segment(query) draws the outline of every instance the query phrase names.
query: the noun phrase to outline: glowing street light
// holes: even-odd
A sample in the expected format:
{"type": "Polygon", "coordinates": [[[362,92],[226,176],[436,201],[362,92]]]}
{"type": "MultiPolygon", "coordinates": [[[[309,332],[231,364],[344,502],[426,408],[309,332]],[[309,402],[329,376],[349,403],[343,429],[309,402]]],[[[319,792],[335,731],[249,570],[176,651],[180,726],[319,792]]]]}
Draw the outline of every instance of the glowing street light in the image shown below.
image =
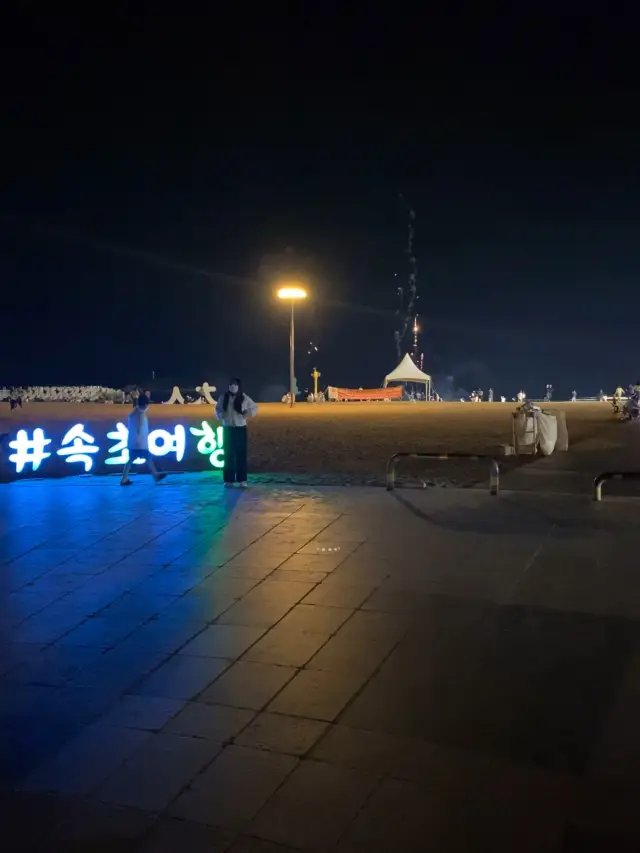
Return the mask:
{"type": "Polygon", "coordinates": [[[307,294],[305,290],[301,287],[295,286],[284,286],[278,290],[277,294],[280,299],[293,299],[293,300],[306,298],[307,294]]]}
{"type": "Polygon", "coordinates": [[[295,398],[294,391],[295,382],[294,363],[294,308],[296,300],[302,300],[307,297],[307,293],[305,289],[298,285],[284,285],[278,289],[277,294],[279,299],[291,301],[290,334],[290,407],[293,407],[295,398]]]}

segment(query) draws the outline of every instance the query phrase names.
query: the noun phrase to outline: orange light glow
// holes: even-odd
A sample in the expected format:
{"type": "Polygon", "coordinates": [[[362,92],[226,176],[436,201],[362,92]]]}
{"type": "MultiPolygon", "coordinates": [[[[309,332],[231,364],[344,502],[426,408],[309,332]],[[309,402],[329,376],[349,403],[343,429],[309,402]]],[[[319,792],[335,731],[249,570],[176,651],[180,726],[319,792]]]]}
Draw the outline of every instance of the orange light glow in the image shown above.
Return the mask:
{"type": "Polygon", "coordinates": [[[284,300],[293,299],[304,299],[307,295],[306,291],[301,286],[282,286],[277,292],[277,297],[284,300]]]}

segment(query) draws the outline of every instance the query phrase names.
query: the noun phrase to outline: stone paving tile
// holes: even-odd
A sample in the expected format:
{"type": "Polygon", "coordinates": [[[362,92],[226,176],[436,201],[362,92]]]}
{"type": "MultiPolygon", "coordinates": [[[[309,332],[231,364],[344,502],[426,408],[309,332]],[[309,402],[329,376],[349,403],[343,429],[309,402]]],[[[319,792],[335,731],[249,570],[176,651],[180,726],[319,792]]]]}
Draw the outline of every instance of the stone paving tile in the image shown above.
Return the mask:
{"type": "Polygon", "coordinates": [[[69,645],[91,647],[106,649],[113,647],[132,633],[140,625],[140,617],[133,615],[125,617],[112,617],[102,616],[90,617],[79,626],[66,634],[58,641],[60,645],[69,645]]]}
{"type": "Polygon", "coordinates": [[[329,727],[322,738],[311,750],[312,757],[324,761],[349,767],[380,776],[389,775],[414,781],[420,781],[429,778],[434,764],[435,745],[407,738],[335,724],[329,727]]]}
{"type": "Polygon", "coordinates": [[[577,775],[550,772],[533,764],[517,764],[486,753],[451,748],[410,738],[405,738],[338,725],[329,728],[324,736],[311,751],[311,757],[381,776],[388,776],[413,782],[425,789],[425,796],[442,796],[473,801],[486,797],[490,799],[506,796],[546,802],[546,811],[553,807],[568,815],[574,813],[581,782],[577,775]]]}
{"type": "Polygon", "coordinates": [[[305,570],[299,569],[294,571],[290,571],[281,569],[277,569],[268,576],[270,580],[285,582],[290,582],[310,584],[318,584],[328,576],[328,572],[313,570],[305,570]]]}
{"type": "Polygon", "coordinates": [[[302,534],[297,536],[293,534],[279,533],[276,529],[263,536],[260,542],[260,547],[273,553],[285,553],[288,551],[290,555],[295,552],[305,545],[311,538],[311,534],[302,534]]]}
{"type": "Polygon", "coordinates": [[[365,775],[353,770],[316,761],[303,761],[256,816],[249,828],[250,832],[260,837],[316,853],[324,853],[332,849],[348,826],[353,820],[378,782],[377,777],[365,775]]]}
{"type": "Polygon", "coordinates": [[[46,647],[40,647],[40,651],[31,653],[25,652],[27,659],[14,666],[6,673],[6,683],[18,683],[40,685],[62,686],[86,668],[95,664],[102,656],[102,649],[55,645],[46,647]]]}
{"type": "Polygon", "coordinates": [[[241,660],[235,663],[198,697],[199,701],[212,704],[222,704],[249,709],[260,710],[296,675],[296,668],[241,660]]]}
{"type": "Polygon", "coordinates": [[[336,553],[342,554],[346,557],[358,549],[366,537],[361,539],[347,540],[342,538],[334,539],[327,536],[327,532],[324,531],[297,551],[300,554],[319,555],[321,556],[336,553]]]}
{"type": "Polygon", "coordinates": [[[357,611],[322,648],[308,664],[310,669],[339,672],[350,672],[369,677],[387,657],[402,638],[409,631],[412,621],[403,614],[357,611]]]}
{"type": "Polygon", "coordinates": [[[226,598],[240,599],[244,596],[260,582],[257,578],[229,577],[216,572],[206,578],[197,586],[193,588],[193,594],[197,595],[201,595],[211,598],[222,596],[226,598]]]}
{"type": "Polygon", "coordinates": [[[253,550],[248,549],[235,556],[222,564],[227,569],[233,569],[241,567],[247,567],[268,572],[275,570],[290,556],[292,549],[285,545],[282,549],[275,551],[271,548],[263,550],[257,548],[253,550]]]}
{"type": "Polygon", "coordinates": [[[232,564],[228,563],[215,570],[216,575],[222,578],[231,578],[249,579],[257,581],[263,580],[273,574],[276,569],[270,568],[266,568],[253,565],[237,564],[232,564]]]}
{"type": "Polygon", "coordinates": [[[385,581],[381,586],[374,590],[367,600],[362,603],[361,609],[391,613],[421,613],[428,608],[431,597],[429,593],[395,589],[388,587],[385,581]]]}
{"type": "Polygon", "coordinates": [[[42,644],[23,643],[5,642],[0,645],[0,677],[11,671],[15,667],[22,665],[34,658],[37,658],[42,650],[46,647],[42,644]]]}
{"type": "Polygon", "coordinates": [[[146,594],[157,596],[162,594],[174,598],[181,596],[186,592],[197,587],[214,569],[204,571],[192,566],[182,569],[172,566],[160,572],[156,572],[143,580],[132,588],[130,593],[144,598],[146,594]]]}
{"type": "Polygon", "coordinates": [[[301,756],[306,754],[326,730],[327,724],[319,721],[302,718],[269,713],[261,713],[233,740],[238,745],[301,756]]]}
{"type": "Polygon", "coordinates": [[[200,738],[185,737],[166,732],[150,735],[148,740],[109,775],[108,779],[98,788],[96,795],[100,800],[156,812],[164,810],[169,804],[193,779],[206,766],[211,763],[220,749],[220,743],[200,738]]]}
{"type": "Polygon", "coordinates": [[[234,834],[228,831],[223,830],[188,821],[166,817],[161,817],[145,837],[137,849],[136,853],[186,853],[225,853],[233,842],[234,834]]]}
{"type": "MultiPolygon", "coordinates": [[[[149,619],[157,615],[175,602],[175,597],[162,592],[149,590],[146,594],[141,594],[135,587],[133,592],[127,592],[117,599],[99,614],[105,618],[123,618],[136,617],[140,622],[149,619]]],[[[158,575],[154,575],[152,579],[156,579],[158,575]]]]}
{"type": "Polygon", "coordinates": [[[349,619],[353,611],[346,608],[334,608],[303,603],[295,606],[284,618],[280,624],[283,628],[300,630],[308,632],[330,635],[334,633],[349,619]]]}
{"type": "Polygon", "coordinates": [[[46,595],[49,590],[52,594],[56,592],[61,595],[66,594],[71,591],[82,587],[91,582],[91,579],[81,575],[65,571],[65,563],[51,570],[40,576],[27,587],[23,591],[30,591],[38,595],[46,595]]]}
{"type": "Polygon", "coordinates": [[[313,584],[306,584],[299,582],[293,583],[279,582],[269,577],[248,593],[243,600],[249,600],[257,602],[273,601],[286,602],[292,605],[296,604],[313,588],[313,584]]]}
{"type": "Polygon", "coordinates": [[[357,583],[341,582],[336,580],[333,574],[308,593],[302,603],[325,606],[352,608],[358,608],[365,602],[378,587],[381,583],[373,581],[357,583]]]}
{"type": "Polygon", "coordinates": [[[349,556],[341,551],[334,551],[317,554],[303,553],[297,553],[288,558],[280,567],[280,569],[290,571],[318,570],[329,573],[335,569],[349,556]]]}
{"type": "Polygon", "coordinates": [[[158,617],[184,623],[206,625],[212,622],[236,602],[235,596],[228,594],[223,594],[207,597],[196,594],[191,590],[177,600],[158,617]]]}
{"type": "MultiPolygon", "coordinates": [[[[32,616],[14,627],[12,634],[13,639],[17,642],[50,644],[54,642],[81,625],[87,618],[86,612],[75,612],[71,611],[54,613],[46,612],[50,609],[45,607],[45,610],[32,616]]],[[[56,607],[57,602],[50,606],[56,607]]]]}
{"type": "Polygon", "coordinates": [[[118,729],[98,724],[93,724],[84,728],[80,733],[61,748],[59,752],[37,769],[20,785],[20,789],[29,792],[53,792],[65,794],[85,795],[90,793],[129,755],[144,744],[151,735],[147,732],[124,728],[118,729]]]}
{"type": "MultiPolygon", "coordinates": [[[[11,718],[25,716],[32,712],[34,708],[42,707],[43,703],[50,701],[51,696],[55,695],[55,690],[50,685],[35,685],[19,683],[9,689],[0,692],[0,722],[4,722],[11,718]]],[[[4,678],[4,683],[9,684],[4,678]]]]}
{"type": "Polygon", "coordinates": [[[268,711],[332,722],[361,687],[364,682],[353,674],[304,670],[299,672],[294,678],[275,698],[268,706],[268,711]]]}
{"type": "Polygon", "coordinates": [[[229,829],[243,830],[269,798],[296,767],[297,761],[294,757],[266,751],[249,749],[237,746],[228,746],[206,771],[194,780],[190,788],[182,794],[170,808],[170,812],[175,816],[229,829]]]}
{"type": "Polygon", "coordinates": [[[151,813],[104,803],[97,803],[74,799],[62,802],[59,818],[51,835],[47,842],[47,851],[51,853],[72,853],[77,850],[117,850],[121,851],[134,850],[155,819],[151,813]]]}
{"type": "Polygon", "coordinates": [[[72,683],[68,683],[51,694],[42,709],[42,715],[50,719],[53,724],[61,724],[65,726],[70,723],[78,730],[89,723],[95,722],[118,702],[122,694],[120,686],[107,681],[101,685],[93,687],[77,686],[72,683]]]}
{"type": "Polygon", "coordinates": [[[166,653],[151,647],[138,646],[127,638],[115,647],[102,654],[92,666],[83,669],[68,683],[72,686],[79,687],[90,687],[96,689],[102,689],[107,685],[123,694],[131,687],[136,684],[166,659],[166,653]]]}
{"type": "Polygon", "coordinates": [[[41,611],[46,607],[62,598],[66,591],[61,590],[50,590],[35,592],[33,587],[29,586],[9,594],[0,604],[3,626],[16,625],[41,611]]]}
{"type": "Polygon", "coordinates": [[[0,820],[3,836],[3,848],[15,853],[34,853],[53,850],[53,833],[67,814],[67,801],[51,795],[31,794],[13,791],[3,791],[0,795],[0,820]],[[37,820],[33,819],[37,814],[37,820]]]}
{"type": "Polygon", "coordinates": [[[147,621],[128,636],[127,641],[131,647],[137,647],[168,654],[173,653],[179,650],[200,633],[206,623],[170,617],[162,613],[158,618],[147,621]]]}
{"type": "Polygon", "coordinates": [[[330,580],[349,585],[358,585],[372,583],[379,585],[393,576],[397,569],[398,563],[397,558],[367,557],[359,551],[349,557],[335,569],[330,580]]]}
{"type": "Polygon", "coordinates": [[[183,648],[180,651],[180,655],[204,656],[214,658],[221,658],[234,659],[239,657],[265,633],[266,628],[262,626],[228,625],[217,624],[205,629],[183,648]]]}
{"type": "Polygon", "coordinates": [[[72,720],[61,722],[55,719],[51,720],[46,714],[36,716],[24,717],[4,725],[0,730],[0,789],[9,789],[14,787],[57,752],[78,731],[78,724],[72,720]]]}
{"type": "Polygon", "coordinates": [[[253,720],[256,713],[250,710],[221,705],[204,704],[200,702],[188,702],[177,715],[166,724],[165,731],[186,736],[204,738],[220,742],[227,741],[239,732],[253,720]]]}
{"type": "Polygon", "coordinates": [[[580,546],[574,542],[556,542],[548,541],[543,547],[535,562],[535,571],[527,572],[513,592],[509,603],[532,605],[568,611],[579,611],[592,614],[621,616],[633,619],[640,619],[640,583],[632,561],[623,556],[617,560],[608,543],[604,554],[592,545],[580,555],[580,546]]]}
{"type": "Polygon", "coordinates": [[[554,812],[546,813],[540,803],[498,798],[491,800],[486,798],[476,801],[425,795],[425,790],[407,781],[389,779],[381,782],[348,829],[335,849],[341,853],[389,853],[400,850],[410,853],[423,853],[426,838],[434,850],[461,851],[486,851],[488,842],[491,850],[510,853],[514,850],[536,853],[561,853],[565,823],[554,812]]]}
{"type": "Polygon", "coordinates": [[[274,664],[285,667],[303,667],[327,641],[331,634],[313,633],[294,627],[289,627],[280,623],[273,628],[245,653],[243,660],[259,663],[274,664]]]}
{"type": "Polygon", "coordinates": [[[274,534],[281,535],[298,537],[305,536],[313,537],[319,535],[328,524],[326,519],[311,515],[302,516],[299,512],[284,520],[272,528],[274,534]]]}
{"type": "Polygon", "coordinates": [[[565,615],[546,610],[497,609],[495,619],[478,625],[465,649],[446,645],[446,638],[432,654],[425,650],[424,635],[418,632],[399,643],[381,669],[350,706],[342,720],[346,725],[424,739],[432,742],[485,751],[523,761],[534,761],[558,770],[584,768],[630,653],[627,626],[580,614],[565,615]]]}
{"type": "Polygon", "coordinates": [[[180,654],[170,658],[156,670],[131,690],[136,694],[186,700],[191,699],[201,692],[210,684],[230,665],[230,661],[219,658],[201,657],[180,654]]]}
{"type": "MultiPolygon", "coordinates": [[[[278,623],[292,607],[291,602],[272,600],[259,601],[250,599],[246,596],[227,610],[217,620],[216,625],[233,625],[256,626],[268,628],[278,623]]],[[[304,588],[300,591],[304,594],[308,591],[308,586],[300,584],[304,588]]]]}
{"type": "Polygon", "coordinates": [[[638,778],[640,770],[640,732],[637,723],[640,712],[640,651],[635,651],[631,658],[618,687],[601,730],[593,746],[589,760],[588,769],[591,775],[621,782],[630,782],[638,778]]]}
{"type": "Polygon", "coordinates": [[[100,722],[110,726],[131,728],[152,731],[160,730],[174,717],[178,714],[185,705],[185,700],[179,699],[172,699],[141,695],[125,695],[101,718],[100,722]]]}

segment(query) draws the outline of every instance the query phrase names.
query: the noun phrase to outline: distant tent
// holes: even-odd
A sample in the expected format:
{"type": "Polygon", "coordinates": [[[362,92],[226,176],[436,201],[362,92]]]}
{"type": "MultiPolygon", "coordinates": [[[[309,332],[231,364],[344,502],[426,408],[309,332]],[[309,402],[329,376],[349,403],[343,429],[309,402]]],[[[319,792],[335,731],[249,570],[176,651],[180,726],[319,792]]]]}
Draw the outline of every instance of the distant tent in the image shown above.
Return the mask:
{"type": "Polygon", "coordinates": [[[426,399],[429,400],[431,396],[431,376],[421,371],[415,364],[408,353],[407,353],[395,370],[385,377],[384,386],[386,387],[390,382],[421,383],[425,384],[426,399]]]}

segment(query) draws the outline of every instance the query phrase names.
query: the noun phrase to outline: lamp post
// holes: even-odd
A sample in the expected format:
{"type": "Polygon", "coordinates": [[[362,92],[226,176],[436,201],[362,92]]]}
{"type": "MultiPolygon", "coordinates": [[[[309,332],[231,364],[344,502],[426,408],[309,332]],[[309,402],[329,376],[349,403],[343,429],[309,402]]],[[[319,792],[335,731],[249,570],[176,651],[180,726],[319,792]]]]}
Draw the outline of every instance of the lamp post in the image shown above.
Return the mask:
{"type": "Polygon", "coordinates": [[[317,401],[318,391],[318,380],[321,376],[320,372],[314,366],[313,372],[310,374],[314,381],[314,401],[317,401]]]}
{"type": "Polygon", "coordinates": [[[286,301],[290,301],[291,305],[290,330],[290,407],[293,407],[295,398],[294,391],[295,380],[294,367],[295,327],[294,311],[295,307],[295,302],[306,298],[307,294],[303,288],[297,285],[282,286],[277,292],[278,298],[286,301]]]}

